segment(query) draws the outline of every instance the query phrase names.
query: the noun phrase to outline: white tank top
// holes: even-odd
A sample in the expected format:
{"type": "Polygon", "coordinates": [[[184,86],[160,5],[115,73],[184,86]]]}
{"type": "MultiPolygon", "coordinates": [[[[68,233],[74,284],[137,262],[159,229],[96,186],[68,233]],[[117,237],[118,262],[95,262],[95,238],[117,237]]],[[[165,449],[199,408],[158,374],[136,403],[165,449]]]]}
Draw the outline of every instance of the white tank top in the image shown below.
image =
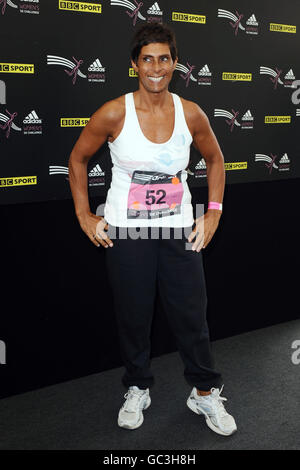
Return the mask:
{"type": "Polygon", "coordinates": [[[173,133],[170,139],[164,143],[154,143],[145,137],[139,124],[134,102],[133,93],[127,93],[125,97],[126,114],[124,124],[121,132],[113,142],[108,142],[113,165],[112,170],[112,180],[107,195],[104,212],[104,216],[107,222],[113,226],[126,227],[190,227],[194,222],[190,191],[186,181],[188,175],[186,169],[189,163],[190,153],[190,146],[193,140],[188,128],[185,118],[182,104],[178,95],[172,93],[175,110],[175,123],[173,133]]]}

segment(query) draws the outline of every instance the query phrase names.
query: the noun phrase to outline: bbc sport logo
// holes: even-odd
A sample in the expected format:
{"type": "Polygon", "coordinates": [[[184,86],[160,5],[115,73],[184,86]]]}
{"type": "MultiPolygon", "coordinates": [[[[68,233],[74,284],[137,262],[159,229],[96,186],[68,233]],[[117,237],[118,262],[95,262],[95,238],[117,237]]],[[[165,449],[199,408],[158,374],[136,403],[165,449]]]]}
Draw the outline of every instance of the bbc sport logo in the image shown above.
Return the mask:
{"type": "Polygon", "coordinates": [[[293,33],[295,34],[297,30],[297,29],[296,25],[289,25],[273,23],[270,23],[270,31],[277,32],[293,33]]]}
{"type": "Polygon", "coordinates": [[[66,128],[75,127],[85,127],[88,122],[90,118],[86,118],[70,117],[62,117],[64,118],[60,118],[60,127],[66,128]]]}
{"type": "Polygon", "coordinates": [[[265,116],[264,124],[290,124],[291,122],[291,115],[287,116],[271,115],[267,115],[269,116],[265,116]]]}
{"type": "Polygon", "coordinates": [[[58,8],[61,10],[65,10],[74,12],[87,13],[97,13],[101,14],[102,12],[102,5],[88,2],[70,1],[65,1],[59,0],[59,3],[58,8]]]}
{"type": "Polygon", "coordinates": [[[222,72],[222,80],[227,81],[236,82],[234,81],[239,81],[248,82],[252,81],[252,73],[236,72],[222,72]]]}
{"type": "Polygon", "coordinates": [[[15,177],[0,177],[0,188],[5,190],[5,189],[17,186],[37,185],[37,176],[19,176],[15,177]]]}
{"type": "Polygon", "coordinates": [[[1,61],[0,66],[0,72],[3,73],[11,73],[34,74],[34,64],[13,63],[2,63],[1,61]]]}
{"type": "Polygon", "coordinates": [[[178,12],[173,11],[172,14],[172,21],[181,22],[193,23],[202,24],[206,24],[206,16],[197,14],[178,12]]]}

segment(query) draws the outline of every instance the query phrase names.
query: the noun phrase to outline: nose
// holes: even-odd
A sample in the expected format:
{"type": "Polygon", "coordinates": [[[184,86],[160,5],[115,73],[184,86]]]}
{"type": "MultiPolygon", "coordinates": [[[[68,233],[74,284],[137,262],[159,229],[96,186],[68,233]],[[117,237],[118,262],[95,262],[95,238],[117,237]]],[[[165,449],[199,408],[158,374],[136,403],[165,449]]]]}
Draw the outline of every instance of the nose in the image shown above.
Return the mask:
{"type": "Polygon", "coordinates": [[[158,57],[157,60],[156,58],[153,64],[153,70],[157,75],[162,69],[162,65],[159,59],[158,57]]]}

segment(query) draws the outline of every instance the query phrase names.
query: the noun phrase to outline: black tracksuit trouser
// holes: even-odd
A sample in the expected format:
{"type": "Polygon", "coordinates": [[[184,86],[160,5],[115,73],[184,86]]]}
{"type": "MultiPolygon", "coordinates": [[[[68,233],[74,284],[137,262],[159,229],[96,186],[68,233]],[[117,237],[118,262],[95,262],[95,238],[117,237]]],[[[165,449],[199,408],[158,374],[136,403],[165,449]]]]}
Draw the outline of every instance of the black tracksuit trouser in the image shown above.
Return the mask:
{"type": "Polygon", "coordinates": [[[202,252],[191,251],[192,243],[188,243],[187,238],[194,227],[176,228],[140,228],[128,229],[109,225],[107,235],[112,239],[114,246],[105,249],[106,265],[112,291],[122,359],[125,367],[125,373],[121,381],[126,388],[134,384],[141,389],[151,388],[154,383],[154,377],[150,368],[150,336],[157,285],[169,324],[174,334],[179,353],[184,363],[184,376],[188,384],[204,391],[208,391],[213,387],[220,388],[222,381],[221,374],[214,369],[206,316],[207,298],[202,256],[202,252]],[[130,230],[135,232],[139,238],[133,239],[130,230]],[[123,236],[127,230],[127,239],[123,236]]]}

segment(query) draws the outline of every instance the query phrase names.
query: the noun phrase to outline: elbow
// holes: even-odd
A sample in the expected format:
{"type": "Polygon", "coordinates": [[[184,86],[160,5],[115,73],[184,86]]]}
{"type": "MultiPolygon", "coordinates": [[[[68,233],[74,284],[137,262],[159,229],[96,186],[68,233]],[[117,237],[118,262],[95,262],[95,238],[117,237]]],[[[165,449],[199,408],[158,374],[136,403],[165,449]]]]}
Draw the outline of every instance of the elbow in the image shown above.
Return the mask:
{"type": "Polygon", "coordinates": [[[87,165],[88,159],[88,158],[84,156],[73,150],[72,151],[69,157],[68,164],[69,169],[75,166],[77,165],[75,164],[82,165],[87,165]]]}
{"type": "Polygon", "coordinates": [[[224,158],[222,153],[220,152],[216,152],[210,155],[205,158],[206,165],[215,165],[224,166],[224,158]]]}
{"type": "Polygon", "coordinates": [[[69,157],[68,164],[69,169],[71,168],[76,160],[75,159],[76,157],[74,152],[72,151],[69,157]]]}

